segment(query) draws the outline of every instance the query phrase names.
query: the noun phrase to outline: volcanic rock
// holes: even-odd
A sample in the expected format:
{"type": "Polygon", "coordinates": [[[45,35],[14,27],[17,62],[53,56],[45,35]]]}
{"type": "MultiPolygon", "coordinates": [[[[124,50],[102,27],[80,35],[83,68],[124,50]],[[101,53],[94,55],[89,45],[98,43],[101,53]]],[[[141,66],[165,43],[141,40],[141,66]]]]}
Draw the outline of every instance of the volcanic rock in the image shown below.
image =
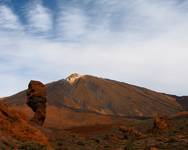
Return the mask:
{"type": "Polygon", "coordinates": [[[169,122],[167,117],[163,116],[156,116],[154,119],[154,124],[153,129],[154,133],[156,131],[163,131],[169,129],[170,125],[169,127],[169,122]]]}
{"type": "Polygon", "coordinates": [[[48,147],[48,140],[45,134],[44,134],[37,128],[36,128],[30,124],[28,122],[24,114],[12,108],[6,104],[0,101],[0,150],[8,150],[13,149],[17,150],[22,148],[19,147],[23,146],[23,143],[26,143],[32,141],[33,144],[39,145],[43,145],[46,147],[48,147]]]}
{"type": "Polygon", "coordinates": [[[32,119],[31,118],[31,122],[32,122],[38,125],[42,126],[44,123],[46,116],[46,104],[47,100],[46,95],[46,86],[42,83],[39,81],[32,81],[34,80],[30,81],[29,86],[28,84],[27,97],[27,104],[35,113],[32,119]]]}
{"type": "Polygon", "coordinates": [[[128,139],[130,137],[140,138],[143,137],[143,134],[135,129],[133,128],[127,128],[123,126],[122,126],[118,128],[120,129],[119,130],[123,133],[124,133],[124,138],[128,139]]]}

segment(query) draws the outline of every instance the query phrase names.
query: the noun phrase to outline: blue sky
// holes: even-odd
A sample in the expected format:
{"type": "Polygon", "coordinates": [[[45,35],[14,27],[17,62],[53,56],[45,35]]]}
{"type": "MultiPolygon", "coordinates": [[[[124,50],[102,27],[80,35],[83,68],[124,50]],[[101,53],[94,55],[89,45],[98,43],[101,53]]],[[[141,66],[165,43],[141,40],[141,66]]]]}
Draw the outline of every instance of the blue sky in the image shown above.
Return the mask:
{"type": "Polygon", "coordinates": [[[28,82],[32,79],[40,80],[46,83],[64,78],[70,74],[76,72],[82,74],[89,74],[121,81],[146,87],[154,90],[181,95],[188,95],[188,18],[188,0],[87,0],[0,0],[0,96],[5,96],[13,94],[27,87],[28,82]]]}

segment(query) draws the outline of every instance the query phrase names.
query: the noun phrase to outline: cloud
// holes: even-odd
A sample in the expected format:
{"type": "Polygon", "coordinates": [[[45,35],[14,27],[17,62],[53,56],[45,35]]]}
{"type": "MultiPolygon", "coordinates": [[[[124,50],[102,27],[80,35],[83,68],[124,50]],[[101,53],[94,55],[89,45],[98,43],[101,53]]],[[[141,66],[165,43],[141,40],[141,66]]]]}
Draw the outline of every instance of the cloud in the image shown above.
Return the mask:
{"type": "MultiPolygon", "coordinates": [[[[0,82],[1,88],[0,95],[4,96],[12,94],[26,88],[30,79],[35,79],[40,80],[46,83],[52,81],[64,78],[69,74],[75,72],[83,74],[91,74],[99,76],[118,80],[142,86],[163,92],[182,95],[188,94],[188,80],[185,79],[188,75],[187,59],[188,23],[188,11],[186,10],[187,2],[179,3],[159,0],[138,0],[134,1],[128,0],[107,0],[85,1],[70,1],[69,2],[61,1],[55,9],[51,10],[39,0],[32,3],[27,3],[30,9],[26,10],[26,17],[28,24],[20,25],[18,17],[13,13],[9,7],[6,7],[16,19],[10,19],[14,23],[7,23],[17,25],[18,27],[23,26],[25,30],[21,32],[15,28],[14,32],[5,30],[0,26],[0,69],[1,78],[0,82]],[[39,32],[46,32],[48,38],[40,36],[39,32]],[[53,38],[48,37],[53,34],[53,38]],[[29,34],[32,32],[37,34],[29,34]]],[[[5,18],[6,13],[3,11],[0,18],[5,18]]]]}
{"type": "Polygon", "coordinates": [[[52,15],[50,10],[42,5],[42,1],[34,1],[30,3],[29,3],[28,7],[25,9],[29,10],[27,12],[28,25],[29,27],[28,31],[35,32],[47,32],[51,30],[53,25],[52,19],[52,15]]]}
{"type": "Polygon", "coordinates": [[[4,5],[1,5],[0,3],[0,28],[2,29],[17,30],[21,30],[22,28],[22,26],[20,22],[19,21],[18,17],[14,14],[10,8],[4,5]]]}
{"type": "Polygon", "coordinates": [[[71,40],[73,41],[84,35],[87,31],[87,18],[83,11],[79,8],[70,7],[66,8],[62,7],[64,8],[61,8],[60,13],[58,16],[57,25],[57,32],[59,37],[67,40],[71,40]]]}

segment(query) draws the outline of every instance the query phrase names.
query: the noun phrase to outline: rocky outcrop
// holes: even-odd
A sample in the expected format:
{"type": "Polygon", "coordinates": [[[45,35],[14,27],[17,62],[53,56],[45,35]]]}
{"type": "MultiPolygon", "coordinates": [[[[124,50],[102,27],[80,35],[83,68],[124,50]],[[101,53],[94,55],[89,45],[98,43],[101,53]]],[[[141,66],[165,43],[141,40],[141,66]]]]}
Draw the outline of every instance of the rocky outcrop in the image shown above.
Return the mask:
{"type": "Polygon", "coordinates": [[[156,116],[154,119],[153,131],[155,132],[168,130],[169,128],[170,127],[168,118],[164,116],[156,116]]]}
{"type": "Polygon", "coordinates": [[[14,150],[23,149],[27,149],[31,147],[24,148],[26,147],[23,148],[23,145],[29,143],[27,142],[32,142],[33,145],[40,145],[44,147],[44,149],[47,149],[48,145],[48,140],[45,134],[44,134],[37,128],[36,128],[30,124],[28,122],[24,114],[21,113],[21,111],[18,111],[8,105],[3,103],[0,100],[0,150],[5,150],[16,149],[14,150]]]}
{"type": "Polygon", "coordinates": [[[6,118],[7,120],[14,121],[18,120],[18,117],[16,115],[9,111],[8,107],[9,106],[4,103],[0,101],[0,126],[2,124],[3,118],[6,118]]]}
{"type": "Polygon", "coordinates": [[[30,81],[29,86],[28,84],[27,97],[27,104],[33,111],[35,113],[32,119],[31,120],[32,123],[42,126],[44,123],[46,116],[46,104],[47,100],[46,95],[46,86],[42,83],[39,81],[32,81],[34,80],[30,81]]]}

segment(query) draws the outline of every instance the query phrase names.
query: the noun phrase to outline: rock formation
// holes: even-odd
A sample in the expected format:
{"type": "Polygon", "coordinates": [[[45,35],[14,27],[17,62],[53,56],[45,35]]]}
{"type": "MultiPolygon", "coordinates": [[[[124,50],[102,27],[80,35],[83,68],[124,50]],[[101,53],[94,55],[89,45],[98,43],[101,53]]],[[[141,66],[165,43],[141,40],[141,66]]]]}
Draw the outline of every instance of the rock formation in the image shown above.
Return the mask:
{"type": "Polygon", "coordinates": [[[169,122],[167,117],[163,116],[156,116],[154,119],[154,123],[153,130],[154,132],[159,131],[161,131],[169,129],[169,122]]]}
{"type": "Polygon", "coordinates": [[[35,113],[32,119],[31,120],[32,123],[42,126],[44,123],[46,116],[46,104],[47,100],[46,95],[46,86],[42,83],[39,81],[32,81],[34,80],[30,81],[29,86],[28,84],[27,97],[27,104],[33,111],[35,113]]]}
{"type": "Polygon", "coordinates": [[[0,150],[10,150],[33,149],[38,149],[35,147],[29,147],[33,145],[40,145],[44,147],[44,149],[47,149],[49,146],[49,150],[51,150],[50,147],[49,145],[48,147],[48,139],[44,133],[40,130],[34,126],[30,125],[25,117],[20,110],[16,110],[9,105],[4,103],[5,102],[0,101],[0,150]],[[30,141],[32,141],[32,145],[31,145],[27,147],[22,147],[30,141]]]}

